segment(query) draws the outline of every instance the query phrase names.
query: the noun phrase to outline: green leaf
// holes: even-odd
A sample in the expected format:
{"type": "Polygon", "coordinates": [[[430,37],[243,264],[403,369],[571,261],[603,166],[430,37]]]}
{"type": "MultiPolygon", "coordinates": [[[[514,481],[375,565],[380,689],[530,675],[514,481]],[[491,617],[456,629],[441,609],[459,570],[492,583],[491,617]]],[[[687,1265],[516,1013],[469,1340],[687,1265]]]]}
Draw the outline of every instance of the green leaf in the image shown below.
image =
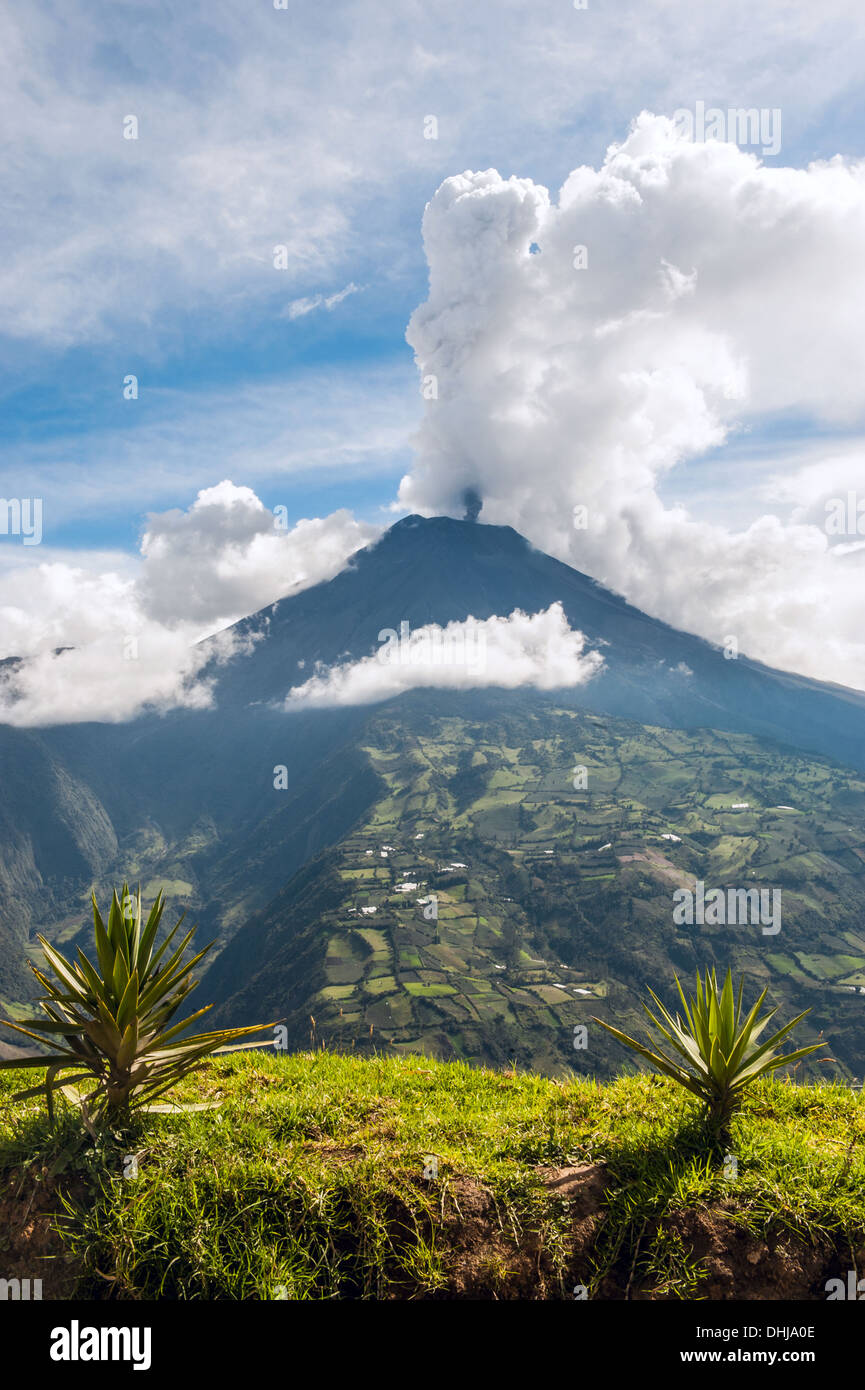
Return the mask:
{"type": "Polygon", "coordinates": [[[70,995],[82,1002],[86,999],[86,990],[82,988],[81,982],[74,972],[74,967],[40,935],[37,934],[37,939],[46,958],[54,972],[61,979],[70,995]]]}
{"type": "Polygon", "coordinates": [[[138,989],[138,978],[137,971],[133,971],[119,1005],[116,1018],[118,1031],[122,1033],[126,1030],[131,1020],[137,1016],[139,1000],[138,989]]]}
{"type": "Polygon", "coordinates": [[[708,968],[703,976],[697,969],[695,992],[688,1000],[677,976],[673,976],[685,1015],[685,1022],[668,1011],[652,989],[648,990],[657,1008],[658,1017],[643,1003],[654,1032],[666,1040],[685,1061],[686,1067],[644,1045],[600,1019],[596,1019],[608,1032],[686,1089],[701,1098],[714,1116],[725,1116],[739,1103],[744,1088],[759,1076],[819,1050],[824,1044],[811,1044],[783,1056],[775,1055],[780,1044],[809,1011],[804,1011],[758,1046],[756,1041],[776,1012],[774,1008],[762,1017],[758,1016],[768,991],[764,989],[743,1021],[742,1008],[745,981],[743,976],[735,998],[731,972],[728,968],[720,990],[714,968],[708,968]]]}
{"type": "Polygon", "coordinates": [[[103,989],[112,976],[113,971],[114,953],[112,948],[94,896],[92,900],[94,920],[95,939],[99,964],[102,975],[103,989]]]}
{"type": "Polygon", "coordinates": [[[137,1020],[133,1017],[129,1023],[123,1035],[117,1054],[116,1064],[121,1071],[130,1067],[135,1058],[138,1042],[138,1031],[137,1020]]]}
{"type": "Polygon", "coordinates": [[[83,1122],[91,1134],[122,1100],[134,1108],[149,1104],[197,1067],[208,1054],[271,1043],[234,1043],[235,1039],[273,1028],[272,1023],[189,1035],[188,1029],[210,1009],[209,1005],[171,1027],[167,1026],[197,985],[190,973],[206,954],[210,945],[183,961],[195,928],[188,930],[177,947],[173,945],[185,914],[179,919],[156,952],[154,947],[164,907],[164,894],[160,891],[142,927],[140,885],[133,896],[125,882],[119,892],[114,889],[106,923],[92,894],[96,964],[79,947],[74,965],[40,936],[47,972],[32,967],[44,993],[38,1004],[47,1018],[30,1021],[30,1027],[0,1019],[9,1028],[41,1043],[50,1038],[56,1051],[35,1057],[0,1059],[0,1069],[44,1067],[47,1072],[42,1085],[17,1094],[17,1100],[43,1094],[53,1122],[53,1093],[60,1088],[80,1105],[83,1122]],[[86,1097],[72,1086],[81,1081],[90,1087],[86,1097]],[[129,1079],[118,1086],[118,1072],[129,1079]]]}

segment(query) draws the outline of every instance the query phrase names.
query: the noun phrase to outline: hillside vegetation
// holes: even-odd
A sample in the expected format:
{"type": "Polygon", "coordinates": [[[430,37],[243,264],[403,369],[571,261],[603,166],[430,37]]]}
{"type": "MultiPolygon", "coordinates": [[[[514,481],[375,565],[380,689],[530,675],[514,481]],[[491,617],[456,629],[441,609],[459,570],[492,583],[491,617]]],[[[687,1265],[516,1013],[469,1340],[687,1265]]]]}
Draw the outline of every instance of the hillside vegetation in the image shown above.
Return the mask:
{"type": "Polygon", "coordinates": [[[671,996],[673,973],[688,977],[704,962],[745,975],[753,992],[767,986],[784,1019],[811,1008],[801,1041],[826,1036],[831,1056],[806,1061],[802,1075],[860,1079],[865,1043],[865,933],[860,922],[865,849],[865,784],[858,774],[751,737],[707,730],[689,734],[550,707],[541,710],[488,701],[481,721],[441,713],[441,701],[425,695],[370,717],[364,749],[382,787],[370,811],[348,836],[302,869],[262,914],[249,917],[204,979],[202,994],[217,1002],[216,1022],[238,1026],[257,1018],[286,1018],[292,1047],[308,1045],[313,1015],[317,1041],[336,1046],[423,1053],[501,1066],[511,1061],[554,1076],[569,1068],[610,1078],[623,1062],[623,1050],[589,1022],[595,1014],[629,1031],[641,1025],[645,981],[671,996]],[[779,891],[783,916],[776,934],[764,934],[757,924],[682,926],[673,921],[673,894],[699,880],[709,888],[770,887],[779,891]],[[587,1047],[574,1051],[574,1027],[588,1026],[587,1047]]]}
{"type": "Polygon", "coordinates": [[[50,1131],[41,1100],[8,1103],[8,1095],[33,1078],[20,1071],[0,1077],[0,1276],[43,1279],[44,1297],[144,1299],[435,1299],[574,1299],[769,1298],[826,1299],[826,1280],[865,1266],[865,1107],[860,1094],[840,1085],[797,1085],[788,1080],[756,1083],[734,1124],[728,1153],[709,1150],[696,1103],[663,1078],[634,1074],[607,1084],[404,1057],[359,1057],[318,1051],[299,1054],[248,1053],[213,1060],[176,1090],[182,1101],[220,1104],[197,1112],[145,1116],[126,1134],[87,1139],[76,1110],[61,1103],[56,1131],[50,1131]]]}
{"type": "MultiPolygon", "coordinates": [[[[221,637],[201,677],[213,682],[213,706],[144,714],[126,723],[0,730],[0,1007],[15,1016],[28,1002],[26,959],[38,931],[63,950],[88,933],[89,897],[127,879],[141,884],[146,898],[170,885],[170,908],[188,905],[204,939],[225,946],[256,918],[243,949],[265,928],[285,926],[289,952],[309,945],[305,976],[278,983],[297,986],[298,1029],[320,990],[360,983],[345,977],[366,947],[342,940],[326,967],[311,942],[288,941],[300,925],[295,877],[308,887],[330,849],[339,886],[369,889],[354,852],[393,843],[411,871],[411,845],[393,834],[422,834],[434,860],[467,862],[466,902],[501,933],[467,935],[449,923],[441,941],[404,942],[420,965],[401,963],[388,924],[390,995],[357,988],[326,1036],[335,1045],[359,1044],[370,1023],[396,1045],[424,1050],[435,1036],[437,1053],[500,1065],[512,1057],[545,1071],[573,1060],[555,1003],[555,985],[606,986],[620,1024],[633,1004],[635,943],[645,936],[652,956],[635,980],[659,983],[694,967],[689,937],[670,930],[670,897],[683,875],[738,888],[761,882],[784,890],[784,930],[731,960],[713,959],[777,983],[780,1000],[797,1010],[813,1004],[815,1028],[834,1018],[833,1050],[849,1076],[862,1056],[865,947],[856,920],[865,852],[862,815],[865,756],[865,694],[763,667],[644,615],[586,576],[535,549],[512,529],[440,518],[406,517],[331,580],[285,598],[231,628],[236,655],[226,662],[221,637]],[[381,651],[380,632],[547,610],[555,602],[605,664],[587,683],[554,692],[497,689],[417,691],[381,705],[284,709],[287,692],[314,670],[381,651]],[[514,969],[501,952],[513,933],[525,954],[509,998],[490,983],[514,969]],[[569,966],[584,976],[528,977],[539,956],[555,971],[569,966]],[[515,868],[515,888],[496,884],[497,866],[515,868]],[[580,795],[572,779],[581,764],[589,781],[580,795]]],[[[232,991],[252,982],[243,968],[229,975],[232,991]]],[[[214,999],[229,1004],[224,975],[214,999]]],[[[279,1016],[295,1008],[294,997],[280,1000],[279,1016]]],[[[344,916],[328,935],[346,935],[344,916]]]]}

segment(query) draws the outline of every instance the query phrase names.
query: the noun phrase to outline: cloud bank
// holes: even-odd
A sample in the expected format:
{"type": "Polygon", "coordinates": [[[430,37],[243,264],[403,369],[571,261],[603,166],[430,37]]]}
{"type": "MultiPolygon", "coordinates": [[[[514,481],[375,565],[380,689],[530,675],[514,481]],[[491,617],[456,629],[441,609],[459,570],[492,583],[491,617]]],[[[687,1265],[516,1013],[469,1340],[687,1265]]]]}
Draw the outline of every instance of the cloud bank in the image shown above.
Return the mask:
{"type": "Polygon", "coordinates": [[[418,688],[464,690],[495,686],[508,689],[531,686],[545,691],[583,684],[599,670],[604,661],[598,652],[585,652],[585,634],[571,629],[560,604],[554,603],[546,610],[530,616],[516,608],[508,617],[495,616],[480,622],[472,618],[442,626],[431,624],[404,635],[388,630],[379,636],[383,644],[374,655],[317,671],[308,681],[290,691],[283,706],[287,711],[310,707],[334,707],[376,703],[418,688]]]}
{"type": "Polygon", "coordinates": [[[0,669],[0,722],[25,727],[86,722],[123,722],[146,712],[162,713],[173,708],[203,709],[211,705],[216,678],[212,671],[205,677],[202,670],[213,661],[219,666],[250,650],[252,639],[248,637],[241,642],[231,632],[217,635],[207,649],[190,645],[182,632],[170,630],[146,623],[135,636],[108,631],[86,646],[45,652],[0,669]]]}
{"type": "Polygon", "coordinates": [[[643,113],[623,143],[611,146],[600,169],[576,168],[554,202],[545,188],[525,178],[502,179],[494,169],[447,178],[426,208],[423,231],[430,276],[429,298],[413,314],[407,334],[423,380],[429,382],[416,465],[401,483],[399,504],[424,514],[462,514],[465,489],[474,488],[484,500],[481,521],[513,525],[541,547],[587,572],[651,613],[718,643],[735,635],[741,649],[767,663],[865,687],[865,652],[859,607],[865,551],[834,543],[816,517],[813,497],[785,497],[788,516],[767,511],[740,530],[663,502],[660,489],[746,428],[780,419],[808,419],[814,429],[858,434],[854,461],[820,479],[831,494],[862,464],[865,287],[865,163],[836,158],[801,169],[763,166],[756,156],[723,142],[692,143],[668,119],[643,113]]]}
{"type": "Polygon", "coordinates": [[[269,511],[251,489],[225,481],[201,491],[188,511],[174,510],[148,517],[138,560],[118,555],[89,555],[90,568],[74,555],[45,560],[32,550],[25,560],[0,571],[0,657],[24,658],[0,668],[0,722],[26,726],[94,720],[123,721],[149,709],[204,708],[212,701],[212,678],[199,674],[212,655],[223,662],[243,655],[232,634],[224,633],[206,652],[194,644],[271,602],[334,576],[352,554],[379,533],[376,528],[358,522],[344,509],[324,518],[302,519],[289,529],[281,516],[269,511]]]}

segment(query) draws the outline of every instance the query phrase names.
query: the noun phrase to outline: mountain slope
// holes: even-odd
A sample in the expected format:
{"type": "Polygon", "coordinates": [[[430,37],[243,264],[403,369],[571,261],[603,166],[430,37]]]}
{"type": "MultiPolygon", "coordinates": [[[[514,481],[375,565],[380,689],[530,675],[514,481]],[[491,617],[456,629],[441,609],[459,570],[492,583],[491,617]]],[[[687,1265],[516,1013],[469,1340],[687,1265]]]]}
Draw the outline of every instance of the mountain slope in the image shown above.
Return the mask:
{"type": "Polygon", "coordinates": [[[647,982],[673,1005],[673,976],[710,963],[744,973],[788,1014],[813,1009],[803,1034],[826,1033],[834,1063],[806,1063],[805,1071],[861,1075],[865,1053],[865,938],[861,914],[865,853],[865,781],[856,774],[752,737],[703,731],[687,734],[561,709],[555,702],[493,694],[469,698],[422,691],[370,716],[362,748],[379,777],[383,792],[350,834],[310,863],[234,936],[205,979],[202,990],[221,1025],[282,1018],[293,1048],[315,1038],[331,1046],[361,1050],[412,1051],[502,1065],[510,1061],[549,1073],[567,1069],[611,1075],[628,1054],[590,1021],[595,1014],[639,1032],[647,982]],[[778,916],[765,933],[757,921],[682,926],[674,921],[674,893],[700,880],[710,889],[772,888],[778,916]],[[585,790],[572,785],[575,762],[588,771],[585,790]],[[589,1030],[575,1050],[574,1028],[589,1030]]]}
{"type": "MultiPolygon", "coordinates": [[[[475,744],[494,748],[504,713],[545,720],[549,711],[629,720],[655,729],[714,730],[773,741],[778,759],[797,749],[839,764],[833,777],[856,806],[862,793],[848,771],[865,768],[865,695],[763,667],[743,657],[730,662],[710,644],[650,618],[575,570],[534,549],[512,529],[446,519],[409,517],[398,523],[334,579],[276,603],[236,625],[241,653],[224,666],[213,660],[214,708],[145,716],[126,725],[83,725],[31,731],[3,728],[0,751],[7,774],[0,781],[0,821],[6,826],[0,863],[7,880],[8,910],[0,919],[0,1000],[21,1001],[27,943],[35,928],[68,945],[86,939],[87,898],[92,885],[103,895],[114,880],[140,878],[146,894],[167,883],[172,906],[192,908],[203,937],[226,947],[237,930],[281,902],[288,913],[292,877],[330,849],[338,858],[382,802],[383,765],[370,752],[369,722],[384,714],[396,720],[395,755],[407,756],[417,736],[411,712],[428,697],[420,693],[375,706],[284,712],[280,702],[320,662],[329,665],[375,652],[381,630],[508,614],[517,608],[532,614],[560,601],[569,620],[604,657],[605,668],[585,685],[550,696],[529,690],[441,694],[435,710],[462,723],[461,742],[447,776],[446,817],[475,816],[486,773],[469,756],[475,744]],[[288,786],[280,786],[276,769],[286,767],[288,786]]],[[[472,1044],[480,1054],[507,1046],[507,1030],[481,1009],[472,1044]]],[[[234,993],[252,980],[252,958],[226,952],[214,969],[227,972],[232,959],[234,993]]],[[[699,737],[684,758],[684,780],[703,775],[705,749],[699,737]]],[[[812,931],[829,931],[833,909],[824,903],[812,931]]],[[[306,975],[297,984],[298,1008],[314,993],[306,975]]],[[[536,909],[532,892],[523,901],[526,921],[536,909]]],[[[480,842],[498,841],[484,825],[477,828],[480,842]]],[[[599,921],[609,920],[602,893],[598,887],[599,921]]],[[[278,910],[273,929],[288,948],[278,910]]],[[[797,804],[794,787],[776,800],[797,804]]],[[[564,762],[588,758],[563,748],[564,762]]],[[[493,868],[486,892],[498,895],[493,868]]],[[[663,949],[658,969],[675,958],[663,949]]],[[[512,814],[497,802],[495,816],[512,814]]],[[[830,815],[821,802],[812,813],[830,815]]],[[[565,878],[555,892],[570,892],[565,878]]]]}
{"type": "Polygon", "coordinates": [[[267,634],[248,658],[233,664],[220,684],[220,703],[226,708],[263,699],[280,700],[316,661],[329,665],[349,656],[356,659],[378,649],[380,631],[408,622],[413,630],[426,624],[510,614],[516,607],[533,614],[560,601],[572,627],[581,630],[605,658],[605,671],[569,694],[569,703],[601,712],[673,727],[714,727],[769,736],[865,770],[865,694],[771,669],[745,657],[727,661],[720,649],[647,616],[574,569],[538,551],[512,529],[443,518],[426,519],[411,516],[394,525],[377,544],[358,553],[347,568],[333,580],[274,605],[236,626],[240,635],[267,634]]]}

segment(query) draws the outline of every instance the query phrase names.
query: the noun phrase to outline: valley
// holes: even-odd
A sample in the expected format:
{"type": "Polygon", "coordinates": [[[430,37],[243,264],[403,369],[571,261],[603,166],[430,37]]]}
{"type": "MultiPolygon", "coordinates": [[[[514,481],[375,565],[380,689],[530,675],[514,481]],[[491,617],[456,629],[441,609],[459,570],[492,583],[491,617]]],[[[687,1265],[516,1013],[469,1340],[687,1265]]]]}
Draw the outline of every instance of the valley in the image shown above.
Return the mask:
{"type": "Polygon", "coordinates": [[[831,1038],[835,1062],[827,1070],[859,1075],[865,1029],[865,936],[860,909],[865,843],[861,777],[750,738],[720,733],[685,734],[556,709],[490,712],[483,723],[433,711],[443,702],[419,695],[397,713],[372,716],[363,749],[386,789],[362,824],[302,873],[266,911],[235,936],[206,979],[221,1023],[288,1014],[292,1046],[323,1040],[329,1046],[406,1051],[500,1064],[511,1061],[553,1074],[563,1069],[607,1074],[625,1059],[591,1019],[594,1014],[639,1027],[646,982],[670,1000],[673,971],[688,974],[705,960],[746,973],[752,988],[768,986],[772,1002],[814,1010],[808,1023],[831,1038]],[[717,886],[773,885],[783,896],[783,921],[777,936],[752,925],[681,927],[673,922],[673,893],[701,878],[717,886]],[[267,964],[236,990],[231,985],[248,973],[251,938],[266,942],[267,964]],[[586,790],[573,789],[576,765],[586,767],[586,790]],[[304,961],[305,988],[298,990],[298,960],[304,961]],[[584,1046],[573,1046],[578,1026],[585,1025],[584,1046]]]}

